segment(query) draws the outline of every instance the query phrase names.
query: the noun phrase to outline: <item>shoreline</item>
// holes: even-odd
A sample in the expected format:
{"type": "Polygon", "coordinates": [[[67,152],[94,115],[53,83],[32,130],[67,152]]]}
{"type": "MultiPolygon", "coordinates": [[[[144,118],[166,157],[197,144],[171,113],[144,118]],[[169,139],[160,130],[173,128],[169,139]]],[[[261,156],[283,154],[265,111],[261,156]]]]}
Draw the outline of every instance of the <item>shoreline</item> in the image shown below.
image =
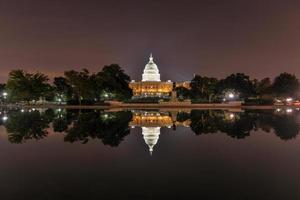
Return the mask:
{"type": "Polygon", "coordinates": [[[177,110],[184,109],[243,109],[241,110],[250,109],[266,109],[289,108],[300,108],[300,106],[290,105],[241,105],[219,104],[196,104],[184,105],[186,104],[178,105],[172,105],[150,104],[131,104],[109,105],[59,105],[49,104],[46,104],[42,105],[0,105],[0,108],[6,108],[10,109],[19,108],[48,108],[57,109],[61,108],[66,109],[102,109],[104,110],[119,109],[123,110],[130,109],[179,109],[177,110]]]}

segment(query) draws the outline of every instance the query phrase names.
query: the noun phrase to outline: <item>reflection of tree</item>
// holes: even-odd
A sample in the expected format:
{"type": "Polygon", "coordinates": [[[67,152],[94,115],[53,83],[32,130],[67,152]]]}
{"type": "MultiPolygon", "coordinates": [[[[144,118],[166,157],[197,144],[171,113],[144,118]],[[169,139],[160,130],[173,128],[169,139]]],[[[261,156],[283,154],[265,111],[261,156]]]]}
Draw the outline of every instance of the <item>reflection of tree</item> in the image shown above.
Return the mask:
{"type": "Polygon", "coordinates": [[[102,129],[103,130],[102,135],[102,142],[111,146],[118,146],[125,136],[129,135],[130,133],[130,129],[128,125],[132,118],[132,116],[131,112],[119,112],[115,114],[115,118],[114,118],[111,120],[105,121],[104,119],[102,129]]]}
{"type": "Polygon", "coordinates": [[[236,113],[231,116],[233,118],[228,118],[225,111],[217,111],[197,110],[193,110],[190,115],[191,119],[191,129],[194,133],[198,135],[208,133],[215,133],[219,131],[225,133],[230,136],[234,138],[244,138],[250,135],[251,131],[260,128],[265,132],[269,132],[273,129],[277,136],[284,140],[295,138],[300,131],[300,125],[297,118],[298,113],[288,114],[274,114],[273,110],[267,111],[246,111],[243,113],[236,113]]]}
{"type": "Polygon", "coordinates": [[[220,131],[226,133],[230,136],[234,138],[240,139],[249,136],[251,131],[256,128],[256,119],[258,118],[256,117],[257,116],[247,112],[245,113],[240,113],[235,115],[238,115],[235,119],[231,121],[225,120],[222,121],[219,128],[220,131]]]}
{"type": "Polygon", "coordinates": [[[197,135],[209,133],[215,133],[219,131],[226,133],[230,136],[236,138],[243,138],[250,135],[250,131],[255,128],[256,116],[252,114],[246,113],[234,113],[232,119],[228,119],[226,116],[226,112],[222,111],[200,110],[193,110],[191,113],[191,130],[197,135]]]}
{"type": "MultiPolygon", "coordinates": [[[[54,132],[66,132],[64,140],[68,142],[74,142],[78,141],[85,143],[92,139],[101,139],[103,143],[112,146],[118,146],[120,143],[130,132],[128,125],[132,118],[131,112],[123,112],[106,113],[102,111],[80,110],[53,110],[49,109],[42,113],[35,111],[29,112],[5,111],[9,119],[3,124],[7,130],[9,141],[13,143],[21,143],[29,139],[41,139],[47,136],[47,129],[51,121],[54,132]]],[[[216,111],[210,110],[192,110],[190,114],[182,112],[178,113],[177,118],[177,122],[183,122],[190,119],[190,126],[192,131],[197,135],[212,133],[222,132],[234,138],[244,138],[250,135],[251,131],[259,128],[267,133],[273,130],[275,134],[283,140],[295,138],[300,131],[300,123],[298,122],[299,112],[295,111],[291,113],[282,112],[274,114],[273,110],[263,111],[246,111],[242,113],[231,113],[220,110],[216,111]]]]}
{"type": "Polygon", "coordinates": [[[63,132],[67,130],[68,129],[68,125],[70,124],[67,120],[66,118],[56,118],[58,119],[54,119],[52,124],[54,132],[63,132]]]}
{"type": "Polygon", "coordinates": [[[176,117],[176,120],[179,122],[183,122],[189,119],[190,119],[190,114],[189,114],[185,112],[179,112],[176,117]]]}
{"type": "Polygon", "coordinates": [[[294,115],[288,116],[290,115],[285,115],[283,116],[278,116],[274,117],[273,122],[273,127],[275,131],[275,134],[282,139],[285,140],[291,139],[296,137],[298,134],[300,130],[300,127],[298,122],[297,121],[296,117],[292,116],[294,115]]]}
{"type": "Polygon", "coordinates": [[[23,113],[19,112],[11,112],[7,121],[5,124],[5,126],[7,130],[9,141],[13,143],[21,143],[29,139],[41,139],[47,136],[47,131],[44,129],[48,128],[49,121],[45,114],[41,114],[37,111],[32,111],[34,112],[27,112],[23,113]]]}
{"type": "Polygon", "coordinates": [[[129,134],[130,132],[128,125],[132,117],[130,112],[124,112],[110,113],[102,114],[98,112],[90,112],[86,113],[83,113],[79,115],[78,119],[74,121],[72,127],[66,131],[67,133],[64,140],[70,142],[81,141],[84,143],[88,142],[92,137],[92,139],[97,138],[101,139],[103,143],[112,146],[118,146],[125,136],[129,134]]]}
{"type": "Polygon", "coordinates": [[[221,121],[220,112],[208,110],[193,110],[191,113],[191,122],[190,126],[192,131],[197,135],[209,133],[214,133],[218,131],[218,123],[221,121]]]}
{"type": "Polygon", "coordinates": [[[274,129],[275,134],[283,140],[286,140],[294,138],[299,134],[300,130],[300,125],[297,118],[298,114],[299,113],[289,114],[277,114],[269,113],[261,116],[260,121],[260,126],[264,131],[266,126],[274,129]]]}
{"type": "Polygon", "coordinates": [[[95,112],[90,112],[86,113],[83,113],[79,115],[78,119],[74,121],[72,126],[70,129],[66,130],[67,134],[65,137],[65,141],[72,142],[78,141],[82,141],[84,143],[88,142],[89,137],[90,138],[96,138],[97,136],[97,132],[101,131],[101,129],[99,113],[95,112]]]}

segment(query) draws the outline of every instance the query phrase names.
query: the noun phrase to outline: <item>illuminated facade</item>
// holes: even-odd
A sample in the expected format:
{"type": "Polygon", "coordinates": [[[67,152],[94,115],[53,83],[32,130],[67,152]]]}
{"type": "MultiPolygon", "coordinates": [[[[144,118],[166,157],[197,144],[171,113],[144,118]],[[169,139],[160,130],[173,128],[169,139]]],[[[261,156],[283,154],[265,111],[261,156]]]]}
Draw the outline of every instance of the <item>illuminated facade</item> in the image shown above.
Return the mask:
{"type": "Polygon", "coordinates": [[[146,65],[143,72],[142,77],[142,81],[138,82],[132,81],[129,85],[129,86],[133,91],[133,98],[158,97],[169,97],[172,91],[173,87],[173,83],[170,81],[165,82],[161,81],[160,76],[160,74],[157,66],[154,62],[154,60],[152,54],[151,54],[149,58],[149,62],[146,65]]]}

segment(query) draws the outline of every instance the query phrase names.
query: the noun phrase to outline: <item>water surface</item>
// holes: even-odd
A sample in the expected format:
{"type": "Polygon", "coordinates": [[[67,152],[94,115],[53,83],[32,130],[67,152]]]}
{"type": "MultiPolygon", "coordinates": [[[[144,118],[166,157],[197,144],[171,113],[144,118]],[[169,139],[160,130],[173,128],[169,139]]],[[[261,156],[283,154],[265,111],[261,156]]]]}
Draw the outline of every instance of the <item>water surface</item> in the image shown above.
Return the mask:
{"type": "Polygon", "coordinates": [[[211,110],[194,110],[174,111],[142,110],[107,112],[100,110],[31,110],[2,110],[0,116],[0,199],[172,199],[300,199],[300,143],[298,135],[300,131],[300,111],[291,109],[258,111],[254,110],[237,111],[211,110]]]}

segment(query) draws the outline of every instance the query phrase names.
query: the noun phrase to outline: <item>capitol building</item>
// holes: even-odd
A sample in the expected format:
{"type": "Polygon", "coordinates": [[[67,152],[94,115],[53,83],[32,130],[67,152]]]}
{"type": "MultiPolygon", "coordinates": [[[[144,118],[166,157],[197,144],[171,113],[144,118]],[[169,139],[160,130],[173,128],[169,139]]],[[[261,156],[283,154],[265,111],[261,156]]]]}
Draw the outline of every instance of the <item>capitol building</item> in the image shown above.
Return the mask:
{"type": "Polygon", "coordinates": [[[169,80],[165,82],[160,80],[160,75],[158,67],[155,63],[152,54],[151,54],[149,58],[149,61],[145,66],[142,76],[142,81],[136,82],[133,80],[129,85],[133,92],[133,98],[139,98],[156,97],[163,98],[170,97],[171,93],[173,89],[173,83],[169,80]]]}

